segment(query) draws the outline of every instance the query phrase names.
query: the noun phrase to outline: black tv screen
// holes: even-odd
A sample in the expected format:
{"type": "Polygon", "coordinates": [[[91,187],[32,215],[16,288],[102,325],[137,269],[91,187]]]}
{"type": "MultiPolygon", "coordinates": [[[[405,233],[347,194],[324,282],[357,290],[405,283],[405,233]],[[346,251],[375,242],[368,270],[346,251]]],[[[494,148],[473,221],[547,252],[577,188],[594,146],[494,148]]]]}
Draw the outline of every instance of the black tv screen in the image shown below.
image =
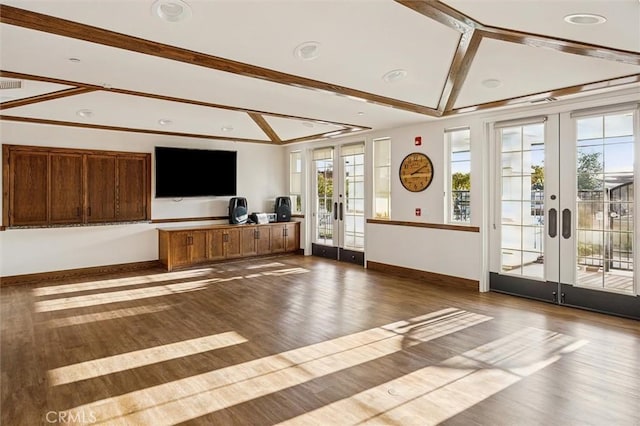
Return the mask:
{"type": "Polygon", "coordinates": [[[210,150],[163,147],[155,147],[155,194],[156,198],[175,197],[228,196],[236,196],[237,151],[210,150]]]}

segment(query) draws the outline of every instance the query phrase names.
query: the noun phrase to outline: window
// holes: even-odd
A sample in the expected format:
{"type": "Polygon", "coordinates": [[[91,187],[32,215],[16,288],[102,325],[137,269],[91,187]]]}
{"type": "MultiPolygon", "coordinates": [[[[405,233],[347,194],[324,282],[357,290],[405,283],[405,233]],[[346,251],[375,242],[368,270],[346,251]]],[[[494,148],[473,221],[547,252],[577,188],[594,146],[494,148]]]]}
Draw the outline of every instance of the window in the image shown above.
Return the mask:
{"type": "Polygon", "coordinates": [[[292,201],[292,213],[302,213],[302,153],[298,151],[290,153],[290,177],[289,186],[290,184],[289,194],[292,201]]]}
{"type": "Polygon", "coordinates": [[[373,207],[374,217],[380,219],[390,219],[391,195],[391,141],[388,137],[383,139],[378,139],[373,141],[374,149],[374,205],[373,207]]]}
{"type": "Polygon", "coordinates": [[[449,156],[448,161],[449,166],[448,185],[448,191],[446,191],[448,198],[448,221],[459,223],[470,223],[471,211],[470,199],[471,179],[470,142],[470,132],[469,128],[446,131],[446,136],[449,156]]]}

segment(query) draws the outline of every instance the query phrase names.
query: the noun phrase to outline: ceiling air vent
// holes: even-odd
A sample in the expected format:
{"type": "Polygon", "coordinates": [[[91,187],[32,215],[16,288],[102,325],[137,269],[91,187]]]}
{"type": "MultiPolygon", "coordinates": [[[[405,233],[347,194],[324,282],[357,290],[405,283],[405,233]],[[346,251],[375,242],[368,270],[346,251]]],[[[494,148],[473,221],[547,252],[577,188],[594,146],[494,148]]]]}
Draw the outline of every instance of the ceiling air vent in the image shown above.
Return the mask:
{"type": "Polygon", "coordinates": [[[529,101],[533,104],[541,103],[545,103],[557,101],[558,99],[554,97],[544,97],[546,98],[540,98],[529,101]]]}
{"type": "Polygon", "coordinates": [[[22,81],[18,80],[3,80],[1,81],[0,82],[0,89],[20,89],[22,86],[22,81]]]}

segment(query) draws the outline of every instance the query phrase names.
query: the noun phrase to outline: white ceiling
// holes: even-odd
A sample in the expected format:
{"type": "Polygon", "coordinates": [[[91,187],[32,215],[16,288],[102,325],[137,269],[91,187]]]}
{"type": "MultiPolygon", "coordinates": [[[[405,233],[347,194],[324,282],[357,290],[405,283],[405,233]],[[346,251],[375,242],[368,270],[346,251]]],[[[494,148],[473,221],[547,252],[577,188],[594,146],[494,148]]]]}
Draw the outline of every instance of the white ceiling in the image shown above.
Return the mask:
{"type": "Polygon", "coordinates": [[[101,126],[269,142],[265,124],[284,142],[339,131],[350,132],[363,128],[383,129],[422,122],[453,112],[444,106],[452,92],[449,108],[496,106],[505,99],[512,103],[539,93],[556,91],[560,95],[575,96],[583,85],[630,76],[625,82],[635,84],[640,77],[640,3],[636,0],[493,1],[483,0],[451,0],[419,4],[429,9],[422,14],[394,0],[208,0],[187,0],[193,15],[183,22],[167,23],[152,15],[152,0],[0,0],[0,4],[50,16],[51,28],[28,29],[28,24],[8,23],[6,16],[16,13],[11,9],[0,15],[0,66],[4,79],[22,79],[23,89],[2,89],[2,116],[101,126]],[[180,61],[164,57],[162,52],[139,53],[128,46],[113,47],[95,37],[93,29],[85,29],[70,37],[55,34],[57,27],[65,27],[60,18],[182,49],[242,63],[235,73],[214,69],[207,63],[197,62],[202,55],[180,61]],[[484,37],[466,58],[456,51],[460,40],[465,48],[472,28],[457,13],[465,13],[477,28],[491,30],[490,26],[542,35],[548,43],[544,48],[530,41],[516,42],[484,37]],[[67,89],[74,86],[126,90],[128,94],[100,90],[18,106],[6,102],[67,89]],[[607,17],[607,22],[596,27],[565,24],[564,15],[587,11],[607,17]],[[310,40],[320,43],[318,59],[302,61],[293,54],[295,46],[310,40]],[[381,76],[394,69],[406,69],[407,78],[389,83],[381,76]],[[579,52],[568,53],[566,48],[549,49],[549,44],[565,44],[576,41],[579,52]],[[487,79],[500,79],[500,86],[489,90],[481,83],[487,79]],[[76,111],[89,108],[94,112],[90,118],[77,117],[76,111]],[[159,126],[159,119],[171,119],[171,126],[159,126]],[[596,58],[603,53],[625,61],[596,58]],[[232,126],[234,131],[222,133],[221,128],[232,126]],[[263,119],[262,125],[256,121],[256,111],[263,119]],[[294,84],[291,77],[303,77],[294,84]],[[32,75],[45,81],[29,80],[32,75]]]}

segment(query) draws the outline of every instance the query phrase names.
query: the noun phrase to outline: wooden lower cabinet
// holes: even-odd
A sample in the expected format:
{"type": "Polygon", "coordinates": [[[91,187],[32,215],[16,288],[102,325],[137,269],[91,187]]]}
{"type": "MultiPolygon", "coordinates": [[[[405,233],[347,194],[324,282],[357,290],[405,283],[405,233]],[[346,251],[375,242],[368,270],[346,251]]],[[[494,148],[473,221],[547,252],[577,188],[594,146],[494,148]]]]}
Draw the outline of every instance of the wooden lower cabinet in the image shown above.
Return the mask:
{"type": "Polygon", "coordinates": [[[216,225],[201,227],[159,229],[159,255],[161,263],[170,271],[174,269],[209,262],[274,253],[292,252],[299,250],[299,230],[300,224],[296,222],[256,225],[216,225]]]}
{"type": "Polygon", "coordinates": [[[181,232],[160,233],[160,255],[161,261],[171,262],[171,268],[174,268],[208,261],[207,250],[207,231],[179,231],[181,232]]]}
{"type": "Polygon", "coordinates": [[[274,253],[293,251],[299,249],[299,225],[295,222],[285,222],[272,225],[271,230],[271,252],[274,253]]]}

